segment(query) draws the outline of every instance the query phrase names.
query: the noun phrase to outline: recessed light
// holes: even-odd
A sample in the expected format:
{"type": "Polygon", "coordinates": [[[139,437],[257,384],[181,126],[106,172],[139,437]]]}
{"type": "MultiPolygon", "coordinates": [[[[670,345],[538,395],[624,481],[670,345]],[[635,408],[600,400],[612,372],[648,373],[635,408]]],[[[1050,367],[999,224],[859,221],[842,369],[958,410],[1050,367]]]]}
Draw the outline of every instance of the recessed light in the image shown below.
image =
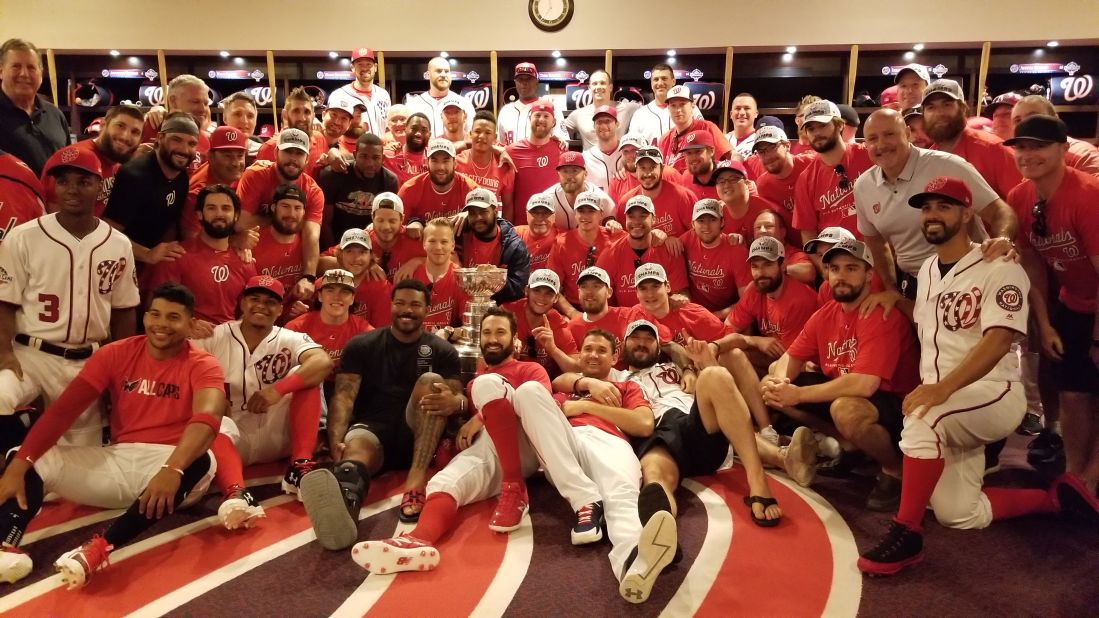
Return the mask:
{"type": "Polygon", "coordinates": [[[449,64],[452,66],[456,66],[458,63],[457,59],[453,58],[449,58],[449,64]]]}
{"type": "Polygon", "coordinates": [[[793,54],[788,52],[782,55],[782,61],[785,62],[789,62],[793,59],[793,54]]]}
{"type": "Polygon", "coordinates": [[[567,62],[567,60],[563,57],[558,57],[555,61],[556,66],[561,67],[562,67],[566,66],[567,62]]]}
{"type": "Polygon", "coordinates": [[[918,44],[913,45],[913,50],[917,52],[919,52],[923,50],[925,46],[921,43],[916,43],[918,44]]]}
{"type": "Polygon", "coordinates": [[[113,57],[117,57],[120,56],[120,52],[117,50],[110,50],[109,54],[113,57]]]}
{"type": "Polygon", "coordinates": [[[243,58],[238,56],[233,59],[233,63],[240,65],[244,64],[245,60],[243,58]]]}
{"type": "Polygon", "coordinates": [[[1041,48],[1036,48],[1033,53],[1034,56],[1044,56],[1045,53],[1045,49],[1041,48]]]}
{"type": "Polygon", "coordinates": [[[912,51],[908,51],[903,56],[905,60],[909,60],[909,61],[914,59],[916,54],[912,51]]]}
{"type": "Polygon", "coordinates": [[[1059,42],[1054,40],[1055,41],[1049,41],[1046,46],[1053,48],[1053,47],[1057,47],[1059,46],[1059,42]]]}
{"type": "Polygon", "coordinates": [[[677,53],[675,49],[672,49],[668,50],[666,55],[670,58],[671,57],[675,57],[677,53]]]}
{"type": "Polygon", "coordinates": [[[130,56],[129,58],[128,56],[128,63],[132,65],[139,65],[141,61],[138,57],[134,56],[130,56]]]}
{"type": "Polygon", "coordinates": [[[444,58],[448,58],[449,56],[448,52],[444,51],[441,51],[439,54],[440,57],[444,58]]]}
{"type": "Polygon", "coordinates": [[[350,66],[352,61],[348,58],[341,58],[340,61],[341,66],[350,66]]]}
{"type": "Polygon", "coordinates": [[[797,47],[795,46],[787,46],[785,52],[788,54],[793,54],[797,52],[797,47]]]}
{"type": "Polygon", "coordinates": [[[666,64],[670,65],[674,65],[676,62],[676,58],[672,56],[670,56],[666,58],[666,64]]]}
{"type": "Polygon", "coordinates": [[[334,51],[329,51],[328,55],[331,59],[335,59],[339,57],[339,56],[338,52],[334,51]]]}
{"type": "Polygon", "coordinates": [[[554,58],[560,58],[562,53],[558,50],[553,50],[550,55],[554,58]]]}
{"type": "Polygon", "coordinates": [[[224,58],[228,58],[230,56],[230,52],[225,50],[223,50],[219,52],[220,57],[224,58]]]}

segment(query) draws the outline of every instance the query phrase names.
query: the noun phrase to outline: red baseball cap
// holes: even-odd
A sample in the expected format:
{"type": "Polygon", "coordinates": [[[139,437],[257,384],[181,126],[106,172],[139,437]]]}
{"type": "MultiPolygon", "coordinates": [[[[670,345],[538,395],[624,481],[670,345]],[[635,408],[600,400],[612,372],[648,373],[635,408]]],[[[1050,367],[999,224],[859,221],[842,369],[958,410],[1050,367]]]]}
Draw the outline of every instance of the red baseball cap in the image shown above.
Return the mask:
{"type": "Polygon", "coordinates": [[[738,159],[733,159],[731,160],[722,160],[716,164],[713,174],[713,178],[716,179],[722,172],[727,170],[737,172],[747,179],[747,171],[742,161],[738,159]]]}
{"type": "Polygon", "coordinates": [[[898,87],[894,85],[883,90],[880,95],[880,107],[887,107],[891,105],[897,104],[899,100],[898,87]]]}
{"type": "Polygon", "coordinates": [[[552,115],[555,111],[554,105],[552,101],[545,99],[539,99],[530,106],[529,113],[530,114],[537,112],[546,112],[552,115]]]}
{"type": "Polygon", "coordinates": [[[534,77],[536,80],[538,77],[538,72],[536,67],[533,63],[527,62],[523,62],[516,65],[514,71],[514,76],[517,77],[522,75],[534,77]]]}
{"type": "Polygon", "coordinates": [[[566,151],[560,155],[559,161],[556,167],[556,169],[569,166],[575,166],[583,168],[585,167],[585,162],[581,153],[573,151],[566,151]]]}
{"type": "Polygon", "coordinates": [[[911,197],[909,201],[909,205],[916,208],[921,208],[926,200],[933,197],[946,198],[967,207],[972,207],[972,194],[965,182],[959,178],[940,176],[935,178],[925,186],[924,191],[911,197]]]}
{"type": "Polygon", "coordinates": [[[241,295],[246,295],[253,291],[258,290],[265,291],[275,296],[281,301],[285,295],[285,290],[283,284],[277,279],[268,275],[255,275],[249,279],[241,295]]]}
{"type": "Polygon", "coordinates": [[[68,167],[79,169],[102,179],[103,175],[101,164],[98,157],[89,149],[78,148],[74,145],[70,145],[59,150],[49,157],[43,169],[43,175],[50,175],[53,170],[68,167]]]}
{"type": "Polygon", "coordinates": [[[617,111],[616,107],[609,105],[602,105],[595,109],[593,116],[593,121],[602,115],[608,115],[617,121],[617,111]]]}
{"type": "Polygon", "coordinates": [[[210,150],[235,149],[244,150],[248,150],[247,137],[241,130],[225,125],[216,128],[210,136],[210,150]]]}
{"type": "Polygon", "coordinates": [[[688,133],[684,139],[684,145],[680,147],[680,151],[685,151],[696,150],[706,148],[714,149],[714,142],[712,134],[706,130],[696,130],[688,133]]]}
{"type": "Polygon", "coordinates": [[[351,60],[353,62],[359,59],[364,58],[369,59],[376,62],[376,56],[374,50],[369,48],[361,47],[352,51],[351,60]]]}

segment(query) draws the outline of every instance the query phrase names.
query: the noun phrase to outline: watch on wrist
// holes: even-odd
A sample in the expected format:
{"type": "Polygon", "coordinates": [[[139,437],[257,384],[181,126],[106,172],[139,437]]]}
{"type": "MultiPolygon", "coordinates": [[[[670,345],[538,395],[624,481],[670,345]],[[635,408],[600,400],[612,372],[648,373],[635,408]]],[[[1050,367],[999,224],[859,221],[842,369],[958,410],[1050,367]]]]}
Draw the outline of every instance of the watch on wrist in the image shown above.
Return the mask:
{"type": "Polygon", "coordinates": [[[316,275],[308,274],[303,274],[300,278],[299,280],[303,279],[308,281],[311,283],[315,283],[316,279],[317,279],[316,275]]]}

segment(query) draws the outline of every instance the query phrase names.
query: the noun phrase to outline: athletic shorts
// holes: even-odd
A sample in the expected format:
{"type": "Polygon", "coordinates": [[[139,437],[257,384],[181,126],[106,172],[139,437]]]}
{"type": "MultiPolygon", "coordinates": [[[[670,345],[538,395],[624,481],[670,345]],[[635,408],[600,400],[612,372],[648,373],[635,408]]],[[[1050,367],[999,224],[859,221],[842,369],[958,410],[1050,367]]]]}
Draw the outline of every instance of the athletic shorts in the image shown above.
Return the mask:
{"type": "Polygon", "coordinates": [[[1058,390],[1078,393],[1099,394],[1099,371],[1090,358],[1090,350],[1093,338],[1094,315],[1089,313],[1081,313],[1071,310],[1058,300],[1054,303],[1051,313],[1051,322],[1061,338],[1064,348],[1061,361],[1052,363],[1054,368],[1053,377],[1058,390]]]}
{"type": "MultiPolygon", "coordinates": [[[[904,416],[902,410],[903,398],[894,393],[878,390],[867,400],[874,406],[878,413],[878,423],[886,429],[890,436],[892,445],[899,451],[899,445],[904,416]]],[[[803,403],[796,407],[803,410],[831,423],[830,403],[803,403]]],[[[796,386],[808,386],[822,384],[831,380],[822,373],[812,372],[804,372],[792,381],[796,386]]]]}
{"type": "Polygon", "coordinates": [[[380,448],[382,462],[379,473],[391,470],[406,470],[410,468],[414,447],[414,434],[402,417],[398,420],[373,419],[365,420],[352,424],[345,435],[345,443],[355,438],[364,438],[373,442],[380,448]]]}
{"type": "Polygon", "coordinates": [[[635,442],[635,453],[639,459],[647,452],[656,446],[663,445],[669,452],[677,464],[681,476],[688,477],[714,473],[726,459],[730,446],[728,441],[720,430],[712,434],[707,433],[695,402],[690,413],[685,413],[678,409],[669,409],[660,417],[651,436],[635,442]]]}

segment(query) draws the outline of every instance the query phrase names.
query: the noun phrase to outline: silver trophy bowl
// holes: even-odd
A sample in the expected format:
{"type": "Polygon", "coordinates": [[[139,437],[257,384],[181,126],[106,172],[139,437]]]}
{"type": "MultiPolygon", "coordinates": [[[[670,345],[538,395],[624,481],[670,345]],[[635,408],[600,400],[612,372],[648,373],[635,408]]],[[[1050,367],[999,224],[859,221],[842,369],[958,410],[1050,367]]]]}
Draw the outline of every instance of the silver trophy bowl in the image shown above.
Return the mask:
{"type": "Polygon", "coordinates": [[[468,383],[476,373],[478,361],[481,357],[480,345],[480,330],[482,317],[488,309],[495,306],[495,302],[491,300],[492,296],[505,286],[508,269],[484,265],[476,267],[455,269],[456,281],[469,298],[463,318],[463,325],[468,337],[455,346],[458,352],[463,383],[468,383]]]}

